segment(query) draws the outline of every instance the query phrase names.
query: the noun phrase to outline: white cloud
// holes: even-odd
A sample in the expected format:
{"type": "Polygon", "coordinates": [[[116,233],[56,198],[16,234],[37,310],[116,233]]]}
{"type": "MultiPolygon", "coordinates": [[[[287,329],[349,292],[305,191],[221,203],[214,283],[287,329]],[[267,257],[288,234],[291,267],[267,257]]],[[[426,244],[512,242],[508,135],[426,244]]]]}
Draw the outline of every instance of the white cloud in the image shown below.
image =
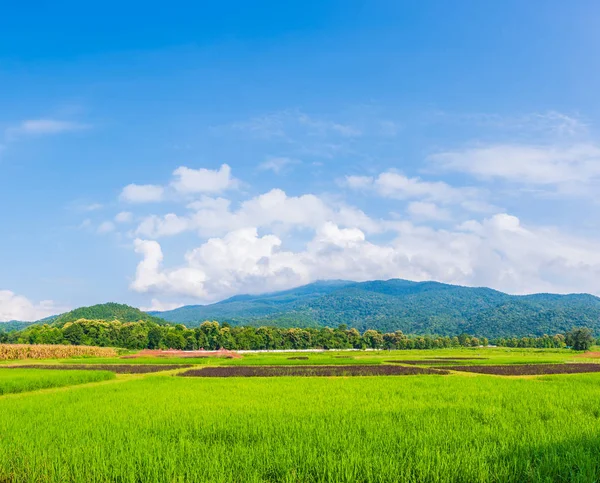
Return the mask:
{"type": "Polygon", "coordinates": [[[360,210],[338,203],[332,206],[316,195],[308,194],[296,197],[289,196],[282,190],[274,189],[266,193],[242,202],[238,210],[232,211],[229,202],[222,198],[206,198],[188,205],[194,212],[182,216],[172,213],[162,216],[151,216],[144,218],[135,231],[138,236],[156,238],[164,236],[172,236],[187,231],[196,230],[201,236],[219,236],[234,230],[249,226],[277,228],[282,230],[296,228],[315,228],[330,220],[344,226],[356,226],[368,232],[382,231],[383,227],[381,222],[373,220],[360,210]]]}
{"type": "Polygon", "coordinates": [[[25,297],[8,290],[0,290],[0,322],[4,322],[13,320],[26,321],[35,321],[53,315],[60,314],[70,309],[58,306],[51,300],[42,301],[36,304],[25,297]]]}
{"type": "Polygon", "coordinates": [[[418,201],[412,201],[407,208],[407,212],[414,218],[420,220],[437,220],[441,221],[448,220],[452,218],[451,214],[448,210],[441,208],[437,205],[435,203],[418,201]]]}
{"type": "Polygon", "coordinates": [[[32,120],[26,120],[17,125],[7,129],[6,134],[9,138],[21,135],[44,135],[59,134],[67,132],[77,131],[89,128],[90,126],[85,124],[69,121],[64,121],[53,119],[34,119],[32,120]]]}
{"type": "Polygon", "coordinates": [[[346,176],[345,180],[345,184],[349,187],[355,189],[363,189],[372,188],[374,183],[374,178],[369,176],[346,176]]]}
{"type": "Polygon", "coordinates": [[[116,227],[114,223],[110,221],[104,221],[98,226],[97,231],[98,233],[103,234],[108,233],[114,231],[116,227]]]}
{"type": "Polygon", "coordinates": [[[566,186],[574,184],[586,184],[593,180],[600,178],[600,147],[593,144],[575,144],[570,146],[499,144],[438,153],[428,159],[443,169],[467,173],[482,179],[500,179],[520,184],[566,186]]]}
{"type": "Polygon", "coordinates": [[[140,203],[157,202],[162,200],[164,196],[164,187],[157,185],[144,185],[130,184],[122,190],[120,197],[121,200],[131,203],[140,203]]]}
{"type": "Polygon", "coordinates": [[[171,183],[175,190],[181,193],[218,193],[228,189],[234,188],[238,185],[238,181],[231,176],[231,169],[228,164],[224,164],[217,170],[212,170],[203,168],[197,169],[193,169],[185,167],[180,167],[175,170],[173,174],[176,179],[171,183]]]}
{"type": "Polygon", "coordinates": [[[479,189],[471,187],[454,187],[442,181],[425,181],[418,177],[408,177],[401,173],[393,171],[381,172],[377,177],[363,176],[347,176],[342,184],[352,189],[361,190],[371,190],[383,197],[404,200],[421,200],[425,202],[458,205],[468,211],[492,211],[496,208],[484,201],[486,193],[479,189]]]}
{"type": "Polygon", "coordinates": [[[177,303],[162,302],[156,298],[152,298],[149,306],[140,307],[140,310],[147,312],[161,312],[173,310],[180,307],[185,304],[177,303]]]}
{"type": "Polygon", "coordinates": [[[125,211],[124,211],[117,214],[114,219],[116,223],[131,223],[133,220],[133,213],[125,211]]]}
{"type": "Polygon", "coordinates": [[[298,161],[290,158],[284,157],[273,157],[269,158],[257,167],[261,170],[268,170],[272,171],[278,175],[283,169],[292,164],[296,164],[298,161]]]}
{"type": "Polygon", "coordinates": [[[311,241],[298,251],[285,250],[282,239],[272,234],[258,235],[256,228],[244,228],[233,231],[221,238],[213,238],[186,254],[184,265],[171,269],[162,268],[163,253],[157,241],[136,240],[136,251],[143,255],[132,288],[136,291],[192,296],[205,301],[212,301],[237,293],[254,293],[287,288],[319,279],[334,278],[357,280],[400,278],[415,280],[438,280],[444,282],[476,286],[483,285],[514,293],[585,291],[594,286],[600,274],[600,256],[593,241],[563,234],[552,228],[523,226],[518,218],[507,214],[498,214],[482,221],[467,222],[453,230],[434,229],[403,222],[396,224],[397,235],[392,241],[376,244],[368,241],[364,232],[356,228],[341,228],[327,221],[316,230],[311,241]]]}

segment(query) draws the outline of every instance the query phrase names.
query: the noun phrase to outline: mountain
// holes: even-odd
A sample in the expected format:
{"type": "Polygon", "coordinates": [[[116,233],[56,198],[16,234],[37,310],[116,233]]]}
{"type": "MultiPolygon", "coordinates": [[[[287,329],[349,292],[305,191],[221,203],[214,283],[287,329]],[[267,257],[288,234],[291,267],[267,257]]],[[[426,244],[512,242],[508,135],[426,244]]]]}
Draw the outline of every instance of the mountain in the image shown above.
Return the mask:
{"type": "Polygon", "coordinates": [[[138,309],[124,304],[110,303],[106,303],[87,307],[82,307],[55,317],[52,321],[53,326],[63,327],[66,323],[75,321],[80,319],[97,320],[104,320],[108,321],[117,320],[124,323],[129,322],[148,321],[152,321],[160,324],[165,322],[165,320],[142,311],[138,309]]]}
{"type": "Polygon", "coordinates": [[[18,331],[27,328],[28,326],[36,324],[36,322],[29,322],[17,321],[13,320],[13,321],[4,322],[0,322],[0,333],[5,332],[18,331]]]}
{"type": "Polygon", "coordinates": [[[600,298],[586,294],[561,295],[553,294],[538,294],[522,296],[509,295],[492,289],[459,286],[433,282],[414,282],[406,280],[393,279],[385,281],[353,282],[344,281],[318,282],[289,290],[259,295],[239,295],[211,305],[186,306],[169,311],[150,313],[171,322],[181,323],[193,327],[206,320],[215,320],[233,325],[275,325],[284,327],[337,326],[342,323],[360,330],[375,329],[387,332],[398,330],[411,334],[455,335],[464,332],[479,336],[500,337],[552,334],[566,331],[575,326],[588,326],[600,335],[600,298]]]}

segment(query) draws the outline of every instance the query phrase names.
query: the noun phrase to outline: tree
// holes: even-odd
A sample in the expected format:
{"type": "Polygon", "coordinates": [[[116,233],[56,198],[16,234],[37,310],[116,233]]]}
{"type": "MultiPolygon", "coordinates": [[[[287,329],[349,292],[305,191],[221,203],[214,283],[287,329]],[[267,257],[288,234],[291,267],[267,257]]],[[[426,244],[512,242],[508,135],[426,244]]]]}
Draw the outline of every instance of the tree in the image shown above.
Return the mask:
{"type": "Polygon", "coordinates": [[[375,349],[381,348],[383,344],[383,335],[375,330],[368,330],[363,333],[363,338],[367,346],[367,347],[375,349]]]}
{"type": "Polygon", "coordinates": [[[585,351],[590,349],[594,342],[594,338],[590,329],[586,327],[580,327],[578,328],[574,328],[567,332],[565,340],[567,345],[573,349],[579,351],[585,351]]]}
{"type": "Polygon", "coordinates": [[[64,337],[70,344],[75,345],[82,345],[85,334],[81,325],[76,323],[71,323],[65,325],[63,332],[64,337]]]}
{"type": "Polygon", "coordinates": [[[161,327],[157,325],[153,325],[148,332],[148,349],[156,349],[160,348],[162,340],[162,332],[161,327]]]}

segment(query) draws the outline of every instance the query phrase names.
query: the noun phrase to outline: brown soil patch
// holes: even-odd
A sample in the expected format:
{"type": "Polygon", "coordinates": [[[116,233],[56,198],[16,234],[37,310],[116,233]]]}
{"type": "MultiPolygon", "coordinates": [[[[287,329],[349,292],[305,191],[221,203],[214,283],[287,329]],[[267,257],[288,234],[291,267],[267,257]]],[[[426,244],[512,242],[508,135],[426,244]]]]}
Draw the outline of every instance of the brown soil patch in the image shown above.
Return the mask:
{"type": "Polygon", "coordinates": [[[442,374],[448,374],[448,371],[425,368],[385,365],[356,365],[354,366],[229,366],[207,367],[189,370],[178,375],[185,377],[270,377],[293,376],[374,376],[397,375],[442,374]]]}
{"type": "Polygon", "coordinates": [[[600,358],[600,352],[595,352],[589,351],[591,352],[584,352],[586,353],[576,355],[575,357],[588,358],[600,358]]]}
{"type": "Polygon", "coordinates": [[[310,358],[306,356],[298,356],[296,357],[289,357],[286,359],[291,360],[307,360],[310,358]]]}
{"type": "Polygon", "coordinates": [[[504,365],[474,366],[444,366],[445,369],[483,374],[510,376],[538,375],[559,374],[592,373],[600,372],[600,364],[592,364],[579,363],[575,364],[526,364],[504,365]]]}
{"type": "Polygon", "coordinates": [[[455,363],[460,363],[466,361],[463,359],[446,359],[442,360],[438,359],[425,359],[421,360],[388,360],[383,362],[395,364],[424,365],[445,365],[455,363]]]}

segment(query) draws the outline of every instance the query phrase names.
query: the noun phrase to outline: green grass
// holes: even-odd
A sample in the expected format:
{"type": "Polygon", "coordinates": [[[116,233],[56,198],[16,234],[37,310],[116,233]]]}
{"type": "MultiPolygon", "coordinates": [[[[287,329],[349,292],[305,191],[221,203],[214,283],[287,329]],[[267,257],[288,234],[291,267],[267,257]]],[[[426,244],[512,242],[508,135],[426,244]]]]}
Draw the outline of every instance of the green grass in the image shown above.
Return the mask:
{"type": "Polygon", "coordinates": [[[50,388],[68,386],[90,382],[94,382],[112,379],[115,377],[114,373],[103,371],[76,371],[44,370],[22,369],[0,369],[0,395],[24,392],[50,388]]]}
{"type": "MultiPolygon", "coordinates": [[[[0,398],[0,481],[61,482],[65,481],[174,482],[506,482],[600,481],[600,374],[586,374],[516,378],[456,373],[450,376],[229,378],[225,379],[181,378],[163,374],[121,375],[103,385],[77,386],[82,383],[116,377],[106,372],[0,369],[0,393],[30,391],[0,398]],[[72,386],[59,391],[35,391],[41,388],[72,386]]],[[[381,364],[388,360],[431,359],[437,357],[488,357],[468,364],[489,364],[588,361],[572,351],[492,348],[378,352],[274,353],[246,354],[243,359],[113,358],[63,360],[69,363],[192,363],[219,365],[342,364],[381,364]],[[309,360],[289,360],[304,355],[309,360]]]]}
{"type": "Polygon", "coordinates": [[[597,481],[600,477],[600,374],[540,377],[526,379],[468,375],[336,378],[184,379],[156,374],[93,387],[73,387],[66,391],[27,394],[0,399],[0,481],[138,481],[255,482],[268,481],[299,482],[414,482],[597,481]]]}

